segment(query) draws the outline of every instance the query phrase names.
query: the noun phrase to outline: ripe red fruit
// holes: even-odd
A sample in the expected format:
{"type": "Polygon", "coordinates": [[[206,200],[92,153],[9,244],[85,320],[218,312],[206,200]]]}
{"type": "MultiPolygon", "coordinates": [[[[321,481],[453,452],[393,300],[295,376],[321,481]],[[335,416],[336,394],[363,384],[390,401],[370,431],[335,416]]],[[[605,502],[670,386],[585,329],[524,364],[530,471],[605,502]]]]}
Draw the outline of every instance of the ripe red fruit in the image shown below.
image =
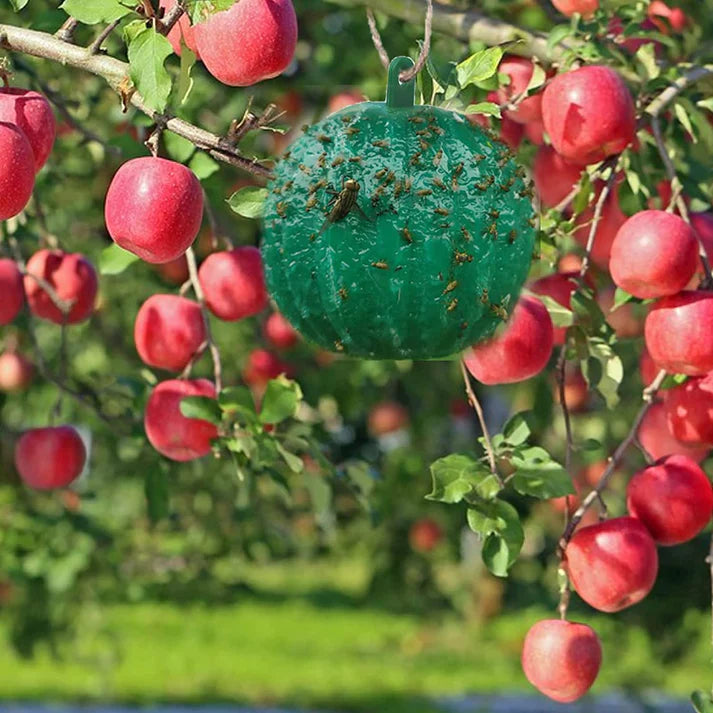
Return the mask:
{"type": "MultiPolygon", "coordinates": [[[[709,447],[682,442],[673,433],[669,425],[669,418],[666,408],[663,403],[655,403],[648,410],[638,430],[638,439],[641,445],[654,460],[670,455],[678,454],[687,456],[696,462],[700,462],[708,455],[709,447]]],[[[710,416],[712,420],[710,427],[713,438],[713,412],[710,416]]],[[[670,390],[666,399],[667,402],[670,395],[670,390]]],[[[710,393],[705,397],[710,400],[710,393]]]]}
{"type": "Polygon", "coordinates": [[[199,396],[212,398],[216,396],[214,385],[206,379],[195,380],[170,380],[159,383],[152,392],[147,403],[144,420],[145,430],[149,441],[158,452],[170,459],[183,462],[193,460],[206,455],[211,451],[211,440],[218,436],[217,426],[205,420],[183,417],[179,406],[184,397],[199,396]]]}
{"type": "Polygon", "coordinates": [[[683,10],[677,7],[669,7],[666,3],[661,0],[652,0],[647,10],[650,21],[657,27],[659,31],[666,35],[670,34],[668,26],[676,32],[681,32],[687,24],[687,17],[683,10]],[[668,25],[662,20],[664,19],[668,21],[668,25]]]}
{"type": "Polygon", "coordinates": [[[220,81],[230,86],[248,86],[279,75],[290,63],[295,51],[298,31],[296,14],[291,0],[241,0],[227,10],[216,13],[194,26],[195,39],[203,62],[210,73],[220,81]]]}
{"type": "Polygon", "coordinates": [[[503,331],[484,343],[475,345],[464,353],[464,361],[471,374],[482,383],[491,385],[521,381],[530,378],[544,369],[549,359],[553,345],[553,326],[550,316],[543,304],[535,298],[525,296],[520,299],[503,331]]]}
{"type": "Polygon", "coordinates": [[[105,204],[105,217],[107,229],[113,240],[120,246],[150,263],[166,263],[180,257],[195,239],[201,224],[203,209],[203,195],[201,185],[194,173],[183,165],[166,159],[151,157],[140,157],[124,163],[116,173],[108,189],[105,204]]]}
{"type": "Polygon", "coordinates": [[[443,533],[441,527],[433,520],[429,518],[424,518],[413,523],[409,531],[409,540],[411,547],[414,551],[424,553],[432,551],[439,543],[443,537],[443,533]]]}
{"type": "MultiPolygon", "coordinates": [[[[701,244],[710,264],[713,257],[713,213],[709,212],[689,213],[691,227],[699,242],[699,253],[701,244]]],[[[699,259],[696,273],[689,284],[689,289],[694,289],[699,285],[705,274],[702,262],[699,256],[699,259]]]]}
{"type": "MultiPolygon", "coordinates": [[[[567,405],[570,412],[577,413],[586,410],[589,404],[591,396],[587,382],[579,368],[571,368],[568,364],[565,372],[564,397],[567,405]]],[[[554,399],[558,404],[560,400],[559,386],[555,380],[554,387],[554,399]]]]}
{"type": "Polygon", "coordinates": [[[25,298],[22,275],[14,261],[9,259],[4,258],[0,260],[0,295],[2,295],[0,302],[0,325],[6,325],[13,321],[21,309],[25,298]]]}
{"type": "MultiPolygon", "coordinates": [[[[628,218],[621,210],[617,193],[615,189],[609,194],[604,203],[595,234],[591,254],[593,262],[604,269],[608,269],[609,262],[612,245],[619,230],[628,218]]],[[[577,227],[573,236],[582,247],[586,248],[590,230],[594,215],[595,205],[599,195],[599,190],[597,190],[592,204],[578,215],[575,221],[577,227]]]]}
{"type": "Polygon", "coordinates": [[[17,127],[12,124],[0,122],[0,220],[5,220],[15,216],[23,210],[29,201],[34,187],[35,175],[35,167],[34,156],[30,144],[25,136],[17,127]]]}
{"type": "Polygon", "coordinates": [[[533,175],[535,187],[543,205],[547,207],[555,207],[570,193],[579,180],[582,172],[582,167],[571,163],[560,156],[551,146],[543,145],[538,150],[535,156],[533,167],[533,175]]]}
{"type": "Polygon", "coordinates": [[[599,0],[551,0],[554,7],[567,17],[570,17],[576,13],[578,13],[586,19],[590,18],[599,7],[599,0]]]}
{"type": "Polygon", "coordinates": [[[405,428],[409,422],[409,414],[406,408],[397,402],[391,401],[384,401],[375,405],[370,411],[368,417],[368,431],[374,437],[382,436],[405,428]]]}
{"type": "Polygon", "coordinates": [[[619,230],[612,245],[609,266],[613,281],[621,288],[638,298],[647,299],[675,294],[685,288],[695,273],[698,263],[698,243],[692,230],[681,217],[659,210],[644,210],[629,218],[619,230]]]}
{"type": "Polygon", "coordinates": [[[265,336],[271,345],[279,349],[289,349],[297,343],[298,339],[298,334],[286,319],[279,313],[272,313],[266,322],[264,329],[265,336]]]}
{"type": "Polygon", "coordinates": [[[258,388],[262,388],[272,379],[276,378],[282,374],[289,376],[292,372],[290,365],[283,361],[278,357],[268,351],[258,349],[251,352],[248,358],[248,361],[243,371],[243,379],[249,385],[258,388]]]}
{"type": "Polygon", "coordinates": [[[82,440],[77,431],[69,426],[32,429],[23,434],[18,441],[15,448],[15,466],[21,478],[29,487],[40,490],[46,490],[65,487],[79,476],[83,470],[87,454],[82,440]]]}
{"type": "Polygon", "coordinates": [[[189,271],[186,257],[183,255],[167,263],[160,264],[156,266],[157,271],[163,280],[174,285],[181,285],[189,279],[189,271]]]}
{"type": "Polygon", "coordinates": [[[524,673],[530,683],[542,693],[557,702],[566,703],[572,702],[583,696],[593,684],[599,672],[602,659],[602,651],[600,641],[594,630],[584,624],[555,619],[541,620],[531,627],[526,636],[523,647],[521,661],[524,673]]]}
{"type": "MultiPolygon", "coordinates": [[[[503,59],[498,68],[498,73],[507,75],[510,79],[510,83],[498,89],[496,96],[496,103],[504,105],[521,96],[527,89],[534,71],[534,64],[530,59],[514,56],[508,56],[503,59]]],[[[519,103],[516,108],[507,110],[503,113],[513,121],[523,124],[541,119],[542,112],[541,105],[543,100],[540,92],[526,98],[519,103]]]]}
{"type": "MultiPolygon", "coordinates": [[[[194,34],[194,30],[191,25],[189,16],[185,12],[168,34],[167,37],[177,55],[181,56],[181,40],[200,60],[200,54],[198,50],[194,34]]],[[[165,11],[164,18],[176,4],[176,0],[159,0],[159,7],[165,11]]]]}
{"type": "Polygon", "coordinates": [[[260,252],[257,248],[250,246],[242,246],[229,251],[216,252],[207,257],[199,268],[199,280],[205,295],[206,303],[211,312],[221,319],[228,321],[234,321],[257,314],[267,306],[267,295],[260,252]]]}
{"type": "Polygon", "coordinates": [[[152,296],[142,304],[135,321],[134,336],[136,348],[142,360],[148,365],[172,371],[182,371],[206,340],[206,332],[202,311],[197,303],[181,296],[158,294],[152,296]]]}
{"type": "Polygon", "coordinates": [[[616,612],[637,603],[649,593],[655,581],[658,569],[658,558],[655,544],[649,532],[639,520],[631,517],[617,517],[578,530],[567,545],[565,555],[567,571],[575,589],[582,599],[595,608],[605,612],[616,612]]]}
{"type": "Polygon", "coordinates": [[[670,373],[681,373],[694,376],[705,374],[713,369],[713,293],[700,291],[687,291],[660,299],[651,307],[645,323],[645,334],[646,346],[656,365],[670,373]]]}
{"type": "Polygon", "coordinates": [[[636,120],[633,101],[627,86],[616,72],[605,66],[589,65],[556,76],[545,89],[542,101],[542,109],[544,126],[556,151],[569,161],[585,165],[597,163],[611,155],[619,153],[631,143],[635,136],[636,120]]]}
{"type": "Polygon", "coordinates": [[[348,106],[367,101],[363,94],[356,90],[348,90],[331,96],[328,102],[327,111],[330,114],[334,113],[348,106]]]}
{"type": "Polygon", "coordinates": [[[702,377],[688,379],[686,382],[668,390],[665,402],[665,407],[668,426],[674,437],[680,441],[693,446],[713,446],[713,373],[702,377]]]}
{"type": "Polygon", "coordinates": [[[52,150],[56,134],[56,121],[51,107],[47,99],[43,95],[31,90],[13,87],[0,88],[0,122],[5,122],[15,125],[26,137],[30,145],[33,155],[35,171],[39,171],[45,164],[52,150]]]}
{"type": "MultiPolygon", "coordinates": [[[[642,382],[645,387],[651,384],[659,373],[659,369],[654,362],[644,344],[644,346],[639,361],[639,369],[642,382]]],[[[665,392],[662,392],[665,398],[665,392]]]]}
{"type": "MultiPolygon", "coordinates": [[[[579,271],[575,272],[562,272],[548,275],[538,279],[530,285],[530,290],[536,294],[548,296],[567,309],[571,309],[571,296],[578,286],[579,271]]],[[[554,344],[560,345],[564,344],[566,337],[566,327],[553,327],[553,336],[554,344]]]]}
{"type": "Polygon", "coordinates": [[[706,475],[696,462],[683,455],[672,455],[637,473],[631,479],[627,487],[627,506],[629,513],[643,523],[657,543],[663,545],[676,545],[690,540],[706,527],[713,513],[713,489],[706,475]]]}
{"type": "Polygon", "coordinates": [[[14,351],[6,351],[0,355],[0,391],[11,392],[16,392],[24,390],[28,387],[32,380],[34,369],[32,363],[21,354],[14,351]]]}
{"type": "Polygon", "coordinates": [[[541,120],[529,122],[525,125],[524,134],[529,141],[535,145],[542,146],[545,141],[545,135],[544,126],[541,120]]]}
{"type": "Polygon", "coordinates": [[[52,250],[42,249],[33,254],[27,264],[27,274],[24,278],[24,286],[29,307],[33,313],[42,318],[58,324],[76,324],[89,318],[93,312],[98,288],[97,276],[93,265],[82,255],[77,253],[67,254],[60,250],[52,250]],[[37,276],[49,284],[60,299],[72,305],[67,316],[63,314],[40,284],[33,276],[37,276]]]}
{"type": "Polygon", "coordinates": [[[619,305],[616,309],[612,309],[614,305],[615,295],[615,291],[614,287],[608,287],[599,292],[597,300],[605,316],[608,323],[612,328],[620,339],[631,338],[639,336],[643,333],[644,327],[644,320],[643,315],[639,315],[637,311],[642,306],[629,302],[619,305]]]}

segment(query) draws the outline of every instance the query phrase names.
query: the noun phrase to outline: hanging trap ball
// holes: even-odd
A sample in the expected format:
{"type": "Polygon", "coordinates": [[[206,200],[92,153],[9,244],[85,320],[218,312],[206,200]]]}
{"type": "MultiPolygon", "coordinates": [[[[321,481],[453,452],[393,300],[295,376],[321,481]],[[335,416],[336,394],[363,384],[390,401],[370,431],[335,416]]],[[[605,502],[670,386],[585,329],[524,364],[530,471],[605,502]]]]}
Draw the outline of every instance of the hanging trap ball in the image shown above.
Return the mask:
{"type": "Polygon", "coordinates": [[[414,64],[410,58],[398,57],[390,65],[386,101],[358,103],[335,113],[305,131],[283,156],[267,189],[262,250],[269,290],[280,311],[305,338],[326,349],[358,357],[378,359],[434,359],[448,357],[489,336],[514,307],[531,263],[535,235],[531,193],[509,149],[487,132],[469,123],[462,115],[428,105],[414,105],[414,80],[400,83],[399,74],[414,64]]]}

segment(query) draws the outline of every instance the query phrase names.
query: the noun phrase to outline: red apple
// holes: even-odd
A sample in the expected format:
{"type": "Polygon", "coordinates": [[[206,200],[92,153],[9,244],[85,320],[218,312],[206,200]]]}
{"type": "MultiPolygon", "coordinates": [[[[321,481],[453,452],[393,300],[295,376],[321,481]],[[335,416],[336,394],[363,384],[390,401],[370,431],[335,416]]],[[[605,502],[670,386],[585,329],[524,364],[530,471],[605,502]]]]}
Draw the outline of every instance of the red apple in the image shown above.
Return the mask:
{"type": "Polygon", "coordinates": [[[567,545],[565,553],[566,567],[573,586],[582,599],[595,608],[607,612],[616,612],[639,602],[649,593],[655,581],[658,569],[658,558],[655,544],[649,532],[639,520],[631,517],[617,517],[578,530],[567,545]]]}
{"type": "Polygon", "coordinates": [[[627,487],[627,507],[630,514],[641,521],[658,544],[670,546],[685,542],[693,538],[706,527],[713,513],[713,489],[708,478],[694,460],[682,455],[671,455],[637,473],[631,479],[627,487]]]}
{"type": "Polygon", "coordinates": [[[194,26],[195,39],[203,62],[209,72],[220,81],[230,86],[249,86],[278,75],[285,70],[292,60],[296,48],[298,27],[296,15],[291,0],[241,0],[227,10],[216,13],[194,26]]]}
{"type": "Polygon", "coordinates": [[[634,105],[630,92],[620,76],[607,66],[588,65],[557,75],[549,84],[543,93],[542,108],[544,125],[554,148],[564,158],[572,162],[587,165],[597,163],[612,155],[621,153],[635,138],[636,120],[634,105]]]}
{"type": "Polygon", "coordinates": [[[3,257],[0,261],[0,294],[2,298],[0,301],[0,325],[6,325],[13,321],[20,311],[24,303],[25,296],[22,275],[14,261],[3,257]]]}
{"type": "Polygon", "coordinates": [[[174,260],[156,266],[156,270],[164,281],[174,285],[181,285],[189,279],[189,273],[187,260],[184,254],[174,260]]]}
{"type": "Polygon", "coordinates": [[[89,318],[94,310],[98,286],[98,279],[93,265],[82,255],[77,253],[67,254],[60,250],[52,250],[42,249],[33,254],[27,263],[27,273],[24,278],[24,286],[29,307],[38,317],[60,324],[76,324],[89,318]],[[34,276],[41,278],[51,286],[58,297],[71,306],[67,316],[53,303],[51,298],[34,276]]]}
{"type": "Polygon", "coordinates": [[[705,374],[713,370],[713,293],[701,291],[685,291],[673,296],[665,297],[659,300],[651,307],[645,323],[645,332],[646,346],[651,356],[658,367],[670,373],[679,373],[696,376],[705,374]]]}
{"type": "Polygon", "coordinates": [[[155,157],[140,157],[124,163],[116,173],[107,192],[105,206],[105,217],[107,229],[113,240],[120,246],[150,263],[167,263],[180,257],[192,243],[199,231],[203,210],[203,195],[200,183],[192,171],[177,162],[155,157]]]}
{"type": "Polygon", "coordinates": [[[7,351],[0,354],[0,391],[11,392],[23,391],[28,387],[32,380],[34,369],[32,363],[21,354],[15,351],[7,351]]]}
{"type": "Polygon", "coordinates": [[[648,7],[647,12],[650,20],[662,34],[670,34],[669,27],[679,33],[685,29],[688,20],[686,14],[681,8],[671,7],[661,0],[652,0],[648,7]]]}
{"type": "MultiPolygon", "coordinates": [[[[650,385],[655,379],[660,371],[654,362],[644,344],[639,362],[639,369],[642,382],[645,387],[650,385]]],[[[665,397],[666,392],[664,391],[660,393],[665,397]]]]}
{"type": "MultiPolygon", "coordinates": [[[[181,40],[200,60],[200,54],[197,47],[193,29],[188,14],[184,13],[168,34],[167,37],[177,55],[181,56],[181,40]]],[[[164,17],[173,9],[176,4],[176,0],[159,0],[159,7],[165,11],[164,17]]]]}
{"type": "Polygon", "coordinates": [[[713,372],[701,377],[691,378],[673,388],[668,390],[664,404],[666,412],[668,427],[675,438],[691,446],[705,446],[709,448],[713,445],[713,372]]]}
{"type": "Polygon", "coordinates": [[[533,175],[535,187],[543,205],[549,208],[557,206],[572,190],[579,180],[582,172],[581,166],[570,163],[564,159],[550,146],[543,145],[539,148],[535,156],[533,167],[533,175]]]}
{"type": "MultiPolygon", "coordinates": [[[[507,75],[510,79],[510,83],[498,89],[496,96],[496,104],[505,105],[518,98],[526,91],[531,80],[534,70],[534,64],[530,59],[516,56],[506,56],[501,62],[498,68],[498,73],[507,75]]],[[[523,124],[540,120],[542,113],[542,93],[537,93],[522,100],[517,104],[516,108],[505,110],[504,114],[514,121],[523,124]]]]}
{"type": "Polygon", "coordinates": [[[605,316],[608,323],[612,328],[620,339],[632,338],[642,335],[644,328],[644,320],[637,315],[636,308],[640,306],[631,302],[627,302],[612,310],[615,298],[615,289],[611,286],[600,291],[597,297],[597,300],[605,316]]]}
{"type": "MultiPolygon", "coordinates": [[[[565,371],[564,396],[568,408],[571,413],[577,413],[586,410],[589,404],[591,396],[587,382],[579,368],[573,367],[568,364],[565,371]]],[[[560,400],[559,385],[555,382],[553,389],[554,400],[559,404],[560,400]]]]}
{"type": "MultiPolygon", "coordinates": [[[[619,230],[626,221],[628,217],[621,211],[617,191],[613,190],[607,197],[602,208],[600,219],[597,225],[591,252],[591,259],[595,264],[604,269],[608,269],[612,245],[619,230]]],[[[576,228],[574,236],[578,243],[585,249],[587,244],[597,202],[601,188],[598,188],[592,203],[576,217],[575,222],[576,228]]]]}
{"type": "Polygon", "coordinates": [[[267,297],[260,251],[253,246],[243,246],[232,250],[213,253],[200,265],[199,280],[204,292],[208,308],[219,318],[226,321],[235,321],[261,312],[267,305],[267,297]]]}
{"type": "Polygon", "coordinates": [[[182,371],[206,341],[205,324],[200,306],[196,302],[180,296],[159,294],[152,296],[142,304],[135,321],[134,336],[136,348],[142,360],[148,365],[172,371],[182,371]]]}
{"type": "Polygon", "coordinates": [[[25,432],[18,441],[15,448],[15,466],[21,478],[29,487],[39,490],[46,490],[66,487],[82,473],[86,460],[86,450],[81,438],[75,429],[69,426],[36,428],[25,432]]]}
{"type": "Polygon", "coordinates": [[[398,431],[408,426],[409,422],[409,414],[406,408],[402,405],[394,401],[384,401],[375,405],[370,411],[368,417],[368,431],[374,438],[398,431]]]}
{"type": "MultiPolygon", "coordinates": [[[[579,272],[561,272],[545,276],[538,279],[530,285],[530,290],[536,294],[548,296],[567,309],[571,309],[571,295],[578,288],[579,272]]],[[[555,346],[564,344],[566,337],[566,327],[553,327],[553,337],[555,346]]]]}
{"type": "Polygon", "coordinates": [[[362,93],[356,90],[348,90],[332,95],[329,100],[327,107],[327,113],[332,114],[348,106],[367,101],[367,100],[362,93]]]}
{"type": "Polygon", "coordinates": [[[13,87],[0,88],[0,122],[5,122],[15,125],[26,137],[32,150],[35,170],[39,171],[45,164],[52,150],[56,134],[56,122],[51,106],[43,95],[31,90],[13,87]]]}
{"type": "Polygon", "coordinates": [[[29,201],[34,187],[35,175],[35,161],[31,146],[23,132],[13,124],[0,122],[0,221],[6,220],[19,214],[25,207],[29,201]]]}
{"type": "Polygon", "coordinates": [[[474,345],[471,349],[465,352],[463,357],[467,368],[474,377],[484,384],[494,384],[511,383],[528,379],[543,370],[547,364],[553,347],[553,328],[550,316],[543,304],[535,298],[525,296],[520,299],[503,331],[491,339],[483,343],[474,345]]]}
{"type": "Polygon", "coordinates": [[[541,620],[531,627],[526,636],[523,647],[521,661],[524,672],[529,682],[542,693],[557,702],[568,703],[577,700],[587,692],[597,678],[602,660],[602,648],[597,634],[588,625],[556,619],[541,620]]]}
{"type": "Polygon", "coordinates": [[[529,122],[525,125],[524,134],[529,141],[535,145],[542,146],[545,141],[545,133],[544,126],[541,120],[529,122]]]}
{"type": "Polygon", "coordinates": [[[219,435],[215,425],[205,420],[183,417],[179,406],[183,398],[197,396],[212,398],[216,396],[214,385],[204,378],[196,380],[170,380],[159,383],[152,392],[147,403],[144,420],[145,430],[149,441],[158,452],[172,460],[184,462],[202,457],[211,452],[211,441],[219,435]]]}
{"type": "Polygon", "coordinates": [[[551,0],[554,7],[567,17],[571,17],[576,13],[582,15],[585,19],[589,19],[599,7],[599,0],[551,0]]]}
{"type": "Polygon", "coordinates": [[[249,385],[259,389],[264,388],[269,381],[283,374],[290,376],[292,371],[291,366],[273,354],[265,350],[258,349],[252,351],[248,357],[248,361],[243,371],[243,379],[249,385]]]}
{"type": "MultiPolygon", "coordinates": [[[[638,439],[641,445],[654,460],[673,454],[685,455],[697,462],[704,461],[711,447],[699,444],[685,443],[678,439],[669,425],[670,416],[664,403],[655,403],[648,410],[638,430],[638,439]]],[[[713,413],[710,414],[711,423],[707,426],[711,438],[713,438],[713,413]]],[[[706,394],[705,398],[710,400],[710,394],[706,394]]],[[[666,400],[671,396],[669,390],[666,400]]],[[[706,402],[696,400],[698,404],[706,402]]],[[[690,435],[699,435],[695,432],[690,435]]]]}
{"type": "Polygon", "coordinates": [[[440,526],[433,520],[429,518],[423,518],[413,523],[409,531],[409,541],[412,549],[417,552],[426,553],[432,551],[439,543],[443,537],[443,532],[440,526]]]}
{"type": "MultiPolygon", "coordinates": [[[[517,149],[521,142],[524,134],[524,126],[514,121],[507,116],[503,115],[500,124],[499,138],[513,151],[517,149]]],[[[473,124],[487,129],[491,127],[491,117],[481,114],[470,114],[465,117],[473,124]]],[[[491,92],[487,97],[488,101],[497,101],[495,93],[491,92]]]]}
{"type": "Polygon", "coordinates": [[[613,280],[620,288],[641,299],[647,299],[673,295],[685,288],[693,276],[698,265],[698,243],[692,230],[681,217],[659,210],[644,210],[629,218],[618,231],[612,246],[609,267],[613,280]]]}
{"type": "MultiPolygon", "coordinates": [[[[713,259],[713,213],[709,212],[689,213],[691,227],[699,242],[699,253],[701,244],[710,264],[713,259]]],[[[699,257],[696,273],[689,284],[688,289],[695,289],[700,283],[705,275],[703,265],[699,257]]]]}
{"type": "Polygon", "coordinates": [[[270,315],[265,324],[264,329],[265,336],[271,345],[279,349],[290,349],[298,342],[299,335],[285,318],[282,314],[276,312],[270,315]]]}

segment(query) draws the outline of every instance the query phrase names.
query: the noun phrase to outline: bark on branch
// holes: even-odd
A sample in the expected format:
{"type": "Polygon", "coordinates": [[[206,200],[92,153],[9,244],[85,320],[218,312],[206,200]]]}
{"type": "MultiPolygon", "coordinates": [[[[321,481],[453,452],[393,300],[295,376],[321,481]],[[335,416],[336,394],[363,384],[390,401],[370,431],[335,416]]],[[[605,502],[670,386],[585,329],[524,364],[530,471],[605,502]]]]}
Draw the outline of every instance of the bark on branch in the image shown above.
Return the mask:
{"type": "MultiPolygon", "coordinates": [[[[86,48],[68,43],[50,34],[10,25],[0,24],[0,47],[7,50],[49,60],[86,71],[102,78],[117,92],[128,86],[129,64],[111,57],[99,54],[93,54],[86,48]]],[[[204,150],[215,159],[237,167],[256,175],[267,177],[271,175],[270,169],[254,160],[245,157],[225,138],[212,133],[181,119],[156,112],[149,108],[140,94],[134,90],[129,100],[133,106],[170,131],[188,140],[197,147],[204,150]]]]}

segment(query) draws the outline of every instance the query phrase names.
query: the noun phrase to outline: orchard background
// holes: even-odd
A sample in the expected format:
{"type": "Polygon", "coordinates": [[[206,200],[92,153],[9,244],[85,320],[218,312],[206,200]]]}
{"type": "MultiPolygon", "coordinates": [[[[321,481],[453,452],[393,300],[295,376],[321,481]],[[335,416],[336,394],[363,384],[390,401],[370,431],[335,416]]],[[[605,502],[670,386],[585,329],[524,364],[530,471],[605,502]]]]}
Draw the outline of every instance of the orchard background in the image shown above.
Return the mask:
{"type": "MultiPolygon", "coordinates": [[[[538,620],[562,618],[591,625],[601,641],[604,660],[592,693],[689,699],[699,712],[711,711],[710,485],[694,464],[707,468],[713,425],[706,374],[713,370],[713,317],[707,249],[712,254],[713,24],[710,2],[540,0],[421,3],[389,0],[296,3],[297,38],[289,0],[267,21],[268,0],[239,0],[248,17],[218,40],[220,18],[233,0],[128,3],[117,0],[11,0],[0,7],[0,67],[6,85],[44,94],[54,116],[32,137],[5,112],[13,93],[0,92],[0,439],[0,700],[38,700],[274,704],[346,711],[442,711],[447,697],[532,690],[519,664],[525,634],[538,620]],[[301,195],[267,183],[279,157],[317,121],[360,100],[384,101],[388,57],[409,54],[417,61],[416,100],[466,115],[475,139],[522,167],[503,188],[534,202],[533,218],[512,229],[536,231],[534,258],[519,306],[483,293],[492,320],[503,321],[493,344],[442,361],[351,359],[341,342],[328,352],[297,336],[267,299],[258,252],[266,204],[278,213],[320,194],[321,185],[301,195]],[[132,175],[121,188],[114,175],[131,160],[154,155],[187,166],[140,192],[132,175]],[[209,379],[183,405],[156,406],[147,435],[143,417],[159,382],[209,379]],[[605,558],[595,545],[570,546],[600,516],[616,542],[605,558]],[[583,76],[574,110],[554,95],[559,77],[583,76]],[[82,254],[38,278],[46,250],[82,254]],[[626,490],[634,474],[671,453],[680,459],[645,474],[626,490]],[[53,450],[42,427],[61,427],[62,451],[53,450]],[[50,156],[35,176],[42,139],[50,156]],[[180,39],[190,16],[197,33],[180,39]]],[[[526,657],[527,676],[542,689],[532,662],[542,654],[552,696],[577,698],[597,675],[592,649],[562,648],[555,637],[554,649],[526,657]]],[[[346,196],[343,183],[324,199],[325,222],[315,242],[344,225],[370,225],[355,209],[330,213],[346,196]]],[[[459,185],[462,168],[418,195],[427,205],[438,190],[499,191],[491,176],[470,187],[459,185]]],[[[501,211],[490,208],[486,231],[467,240],[516,241],[496,229],[501,211]]],[[[443,284],[448,313],[459,310],[455,280],[443,284]]],[[[379,206],[362,185],[356,203],[363,214],[379,206]]],[[[410,246],[421,226],[412,222],[400,235],[410,246]]]]}

